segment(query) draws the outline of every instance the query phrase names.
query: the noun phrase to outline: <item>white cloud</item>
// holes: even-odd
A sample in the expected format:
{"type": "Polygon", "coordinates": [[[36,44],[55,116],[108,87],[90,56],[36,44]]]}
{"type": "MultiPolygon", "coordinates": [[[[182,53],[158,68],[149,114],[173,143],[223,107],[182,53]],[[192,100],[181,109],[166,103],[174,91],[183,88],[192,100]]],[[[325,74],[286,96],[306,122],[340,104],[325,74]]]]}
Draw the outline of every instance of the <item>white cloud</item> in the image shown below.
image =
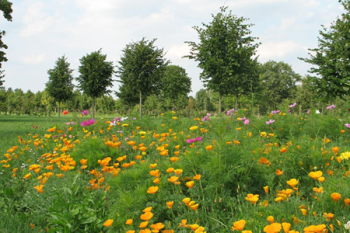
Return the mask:
{"type": "Polygon", "coordinates": [[[306,15],[307,18],[311,18],[315,15],[314,12],[308,12],[306,15]]]}
{"type": "Polygon", "coordinates": [[[27,64],[34,65],[42,63],[46,57],[46,54],[44,53],[39,53],[41,54],[29,55],[25,56],[21,58],[21,61],[27,64]]]}
{"type": "Polygon", "coordinates": [[[295,23],[296,19],[297,18],[293,17],[291,18],[283,18],[281,21],[281,25],[280,29],[283,30],[284,30],[290,27],[295,23]]]}
{"type": "Polygon", "coordinates": [[[23,16],[22,20],[25,26],[24,27],[20,32],[20,36],[26,37],[27,36],[31,36],[42,32],[46,30],[54,22],[54,18],[44,13],[43,12],[44,4],[41,2],[36,2],[36,3],[29,5],[24,16],[23,16]]]}
{"type": "Polygon", "coordinates": [[[182,58],[183,56],[191,54],[190,53],[190,48],[188,44],[183,43],[183,44],[174,45],[170,47],[170,48],[167,52],[166,57],[171,60],[183,59],[182,58]]]}
{"type": "Polygon", "coordinates": [[[264,61],[265,61],[278,58],[279,59],[283,58],[292,53],[302,50],[304,50],[303,46],[293,41],[288,40],[290,41],[276,42],[271,42],[260,45],[257,51],[257,55],[259,55],[259,60],[264,61]]]}

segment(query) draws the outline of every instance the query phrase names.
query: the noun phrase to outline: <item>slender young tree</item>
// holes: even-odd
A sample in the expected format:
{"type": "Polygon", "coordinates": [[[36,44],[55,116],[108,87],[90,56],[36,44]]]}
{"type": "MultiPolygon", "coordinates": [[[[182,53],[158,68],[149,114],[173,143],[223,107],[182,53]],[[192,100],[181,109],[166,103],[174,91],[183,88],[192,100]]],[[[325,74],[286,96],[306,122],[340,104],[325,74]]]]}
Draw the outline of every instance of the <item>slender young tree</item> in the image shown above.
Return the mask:
{"type": "Polygon", "coordinates": [[[108,88],[113,86],[113,81],[112,76],[114,72],[113,62],[106,61],[106,55],[101,54],[101,48],[100,50],[87,55],[80,59],[81,66],[79,68],[80,76],[76,78],[78,82],[78,87],[86,94],[93,99],[92,110],[92,114],[95,118],[95,99],[111,92],[108,88]]]}
{"type": "Polygon", "coordinates": [[[58,115],[60,118],[60,103],[64,101],[66,101],[72,99],[73,95],[73,90],[74,86],[72,83],[73,79],[74,79],[72,75],[73,70],[71,68],[70,70],[70,65],[67,61],[66,57],[62,55],[56,62],[56,66],[48,71],[49,76],[49,80],[46,84],[46,89],[49,94],[58,104],[58,115]]]}
{"type": "MultiPolygon", "coordinates": [[[[129,93],[128,97],[132,97],[132,92],[136,92],[139,94],[140,112],[140,117],[142,117],[142,96],[147,96],[153,93],[157,93],[160,89],[161,81],[164,71],[165,66],[169,63],[165,58],[164,50],[157,48],[154,44],[156,40],[148,41],[144,38],[141,41],[132,43],[127,45],[123,52],[119,66],[117,66],[117,75],[120,79],[121,87],[125,93],[129,93]]],[[[123,94],[119,96],[123,99],[123,94]]]]}
{"type": "Polygon", "coordinates": [[[237,97],[240,92],[248,91],[245,84],[248,79],[258,79],[257,73],[250,70],[257,69],[257,63],[253,57],[259,44],[254,42],[256,38],[250,36],[251,32],[249,29],[253,24],[245,24],[246,19],[242,17],[237,17],[230,12],[226,13],[227,7],[220,7],[221,11],[216,16],[212,15],[213,19],[209,24],[202,24],[203,28],[196,26],[194,28],[197,32],[199,36],[199,43],[193,42],[184,42],[189,44],[191,48],[190,54],[185,57],[199,62],[198,67],[202,69],[200,79],[204,81],[204,86],[211,90],[215,91],[219,93],[219,111],[221,114],[221,98],[223,94],[235,94],[237,97]]]}

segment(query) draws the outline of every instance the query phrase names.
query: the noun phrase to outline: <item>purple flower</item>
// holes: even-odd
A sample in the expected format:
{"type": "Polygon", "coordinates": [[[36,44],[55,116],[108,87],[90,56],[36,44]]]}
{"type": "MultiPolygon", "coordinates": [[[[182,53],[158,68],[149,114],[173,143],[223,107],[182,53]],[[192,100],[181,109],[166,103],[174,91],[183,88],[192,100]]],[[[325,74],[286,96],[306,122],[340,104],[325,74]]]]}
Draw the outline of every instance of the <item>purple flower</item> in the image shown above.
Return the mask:
{"type": "Polygon", "coordinates": [[[291,108],[295,107],[296,106],[296,102],[290,105],[288,106],[291,108]]]}
{"type": "Polygon", "coordinates": [[[88,115],[89,113],[89,111],[88,110],[84,110],[80,113],[84,116],[84,115],[88,115]]]}
{"type": "Polygon", "coordinates": [[[350,124],[348,123],[347,123],[344,125],[348,128],[350,128],[350,124]]]}
{"type": "Polygon", "coordinates": [[[95,119],[88,119],[88,120],[81,122],[80,125],[84,127],[84,126],[88,126],[94,124],[95,123],[95,119]]]}
{"type": "Polygon", "coordinates": [[[247,119],[244,121],[244,125],[248,125],[249,123],[249,119],[247,119]]]}
{"type": "Polygon", "coordinates": [[[270,112],[272,113],[271,114],[275,115],[276,114],[280,113],[280,110],[274,110],[270,112]]]}
{"type": "Polygon", "coordinates": [[[244,117],[239,119],[241,120],[239,121],[243,121],[248,120],[244,117]]]}
{"type": "Polygon", "coordinates": [[[270,120],[266,122],[266,126],[267,125],[271,124],[275,122],[275,120],[270,119],[270,120]]]}
{"type": "Polygon", "coordinates": [[[310,114],[310,110],[309,111],[308,109],[307,114],[310,114]]]}

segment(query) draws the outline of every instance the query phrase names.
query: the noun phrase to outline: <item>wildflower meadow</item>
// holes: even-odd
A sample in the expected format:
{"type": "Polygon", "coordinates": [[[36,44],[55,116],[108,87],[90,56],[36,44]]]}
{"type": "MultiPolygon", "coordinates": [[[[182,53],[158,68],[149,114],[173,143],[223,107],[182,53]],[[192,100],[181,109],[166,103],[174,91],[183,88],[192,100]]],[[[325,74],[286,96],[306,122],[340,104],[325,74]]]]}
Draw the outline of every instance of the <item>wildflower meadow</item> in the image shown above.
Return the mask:
{"type": "Polygon", "coordinates": [[[316,114],[313,110],[300,114],[295,112],[276,110],[264,116],[252,116],[247,109],[232,109],[221,115],[208,114],[189,119],[180,116],[175,112],[166,112],[158,117],[97,117],[93,120],[86,111],[78,115],[66,112],[62,118],[55,120],[22,123],[21,129],[11,133],[16,127],[5,128],[9,132],[2,136],[0,180],[0,226],[1,232],[101,232],[146,233],[150,232],[173,233],[207,232],[300,233],[350,232],[350,188],[349,183],[350,147],[349,142],[350,118],[336,118],[330,111],[326,114],[316,114]]]}

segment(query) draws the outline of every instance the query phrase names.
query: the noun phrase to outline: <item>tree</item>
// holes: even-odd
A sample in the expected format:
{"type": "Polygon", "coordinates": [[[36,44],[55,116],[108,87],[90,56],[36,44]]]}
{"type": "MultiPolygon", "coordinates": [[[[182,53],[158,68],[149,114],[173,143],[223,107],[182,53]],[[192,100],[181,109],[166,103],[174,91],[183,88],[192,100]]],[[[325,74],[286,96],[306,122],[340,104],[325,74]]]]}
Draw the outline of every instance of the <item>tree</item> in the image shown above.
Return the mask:
{"type": "Polygon", "coordinates": [[[186,41],[191,47],[190,55],[184,57],[200,62],[198,67],[202,69],[200,79],[204,81],[204,86],[211,90],[215,91],[219,93],[219,111],[221,114],[221,99],[222,95],[231,93],[237,96],[241,92],[246,90],[243,80],[257,78],[257,76],[251,76],[251,70],[256,68],[256,59],[251,59],[255,54],[258,44],[254,43],[255,37],[248,36],[252,33],[249,29],[253,24],[244,24],[245,18],[232,15],[231,11],[226,15],[227,7],[220,7],[221,11],[216,16],[212,15],[213,19],[211,23],[207,24],[202,24],[204,28],[194,27],[199,35],[200,43],[190,42],[186,41]]]}
{"type": "Polygon", "coordinates": [[[329,29],[322,25],[322,30],[319,31],[320,35],[318,38],[318,48],[308,50],[314,53],[309,53],[310,58],[298,58],[315,66],[308,71],[312,74],[316,74],[313,76],[316,87],[317,95],[321,100],[328,101],[334,101],[337,96],[343,98],[348,94],[350,86],[350,64],[349,60],[350,54],[350,39],[349,35],[350,27],[350,0],[343,0],[345,1],[340,1],[346,12],[341,15],[342,16],[332,23],[329,29]]]}
{"type": "MultiPolygon", "coordinates": [[[[3,15],[8,21],[12,21],[12,15],[11,17],[12,11],[12,3],[6,0],[0,0],[0,9],[3,13],[3,15]]],[[[8,49],[8,46],[2,42],[2,37],[7,33],[4,31],[0,31],[0,49],[8,49]]],[[[5,52],[4,51],[0,51],[0,70],[2,67],[2,62],[6,62],[8,60],[5,56],[5,52]]],[[[0,71],[0,86],[2,86],[4,81],[2,80],[5,76],[3,72],[5,71],[1,70],[0,71]]]]}
{"type": "Polygon", "coordinates": [[[46,84],[46,89],[50,96],[52,96],[55,101],[58,102],[58,115],[60,118],[60,104],[62,101],[66,101],[72,98],[73,91],[74,85],[72,84],[73,78],[72,74],[73,70],[69,68],[70,66],[65,56],[61,56],[56,62],[56,65],[54,69],[52,69],[48,70],[49,77],[49,81],[46,84]]]}
{"type": "Polygon", "coordinates": [[[187,97],[191,90],[191,80],[188,76],[185,69],[179,66],[173,65],[168,65],[170,66],[166,66],[161,86],[162,92],[164,97],[172,100],[172,105],[173,111],[175,106],[175,101],[180,98],[180,96],[184,95],[187,97]]]}
{"type": "Polygon", "coordinates": [[[262,89],[260,94],[265,98],[261,98],[265,102],[261,103],[266,108],[269,106],[276,108],[278,104],[282,103],[283,100],[289,98],[294,99],[297,88],[296,83],[301,80],[301,76],[293,71],[292,67],[288,64],[283,62],[269,61],[260,66],[260,84],[262,89]]]}
{"type": "Polygon", "coordinates": [[[95,100],[99,97],[112,92],[106,88],[113,86],[112,82],[113,82],[112,76],[114,72],[113,62],[106,61],[106,55],[102,55],[100,50],[87,55],[80,59],[81,66],[79,68],[80,76],[76,78],[79,83],[78,87],[86,94],[93,99],[92,114],[95,118],[95,100]]]}
{"type": "Polygon", "coordinates": [[[117,74],[120,79],[119,82],[122,84],[121,89],[128,95],[118,95],[119,98],[123,98],[123,96],[127,96],[131,97],[135,92],[139,94],[140,111],[140,117],[142,117],[142,95],[146,96],[158,92],[165,67],[169,62],[165,58],[164,50],[157,48],[154,44],[156,40],[148,41],[143,38],[141,41],[128,44],[124,50],[119,64],[117,74]]]}

